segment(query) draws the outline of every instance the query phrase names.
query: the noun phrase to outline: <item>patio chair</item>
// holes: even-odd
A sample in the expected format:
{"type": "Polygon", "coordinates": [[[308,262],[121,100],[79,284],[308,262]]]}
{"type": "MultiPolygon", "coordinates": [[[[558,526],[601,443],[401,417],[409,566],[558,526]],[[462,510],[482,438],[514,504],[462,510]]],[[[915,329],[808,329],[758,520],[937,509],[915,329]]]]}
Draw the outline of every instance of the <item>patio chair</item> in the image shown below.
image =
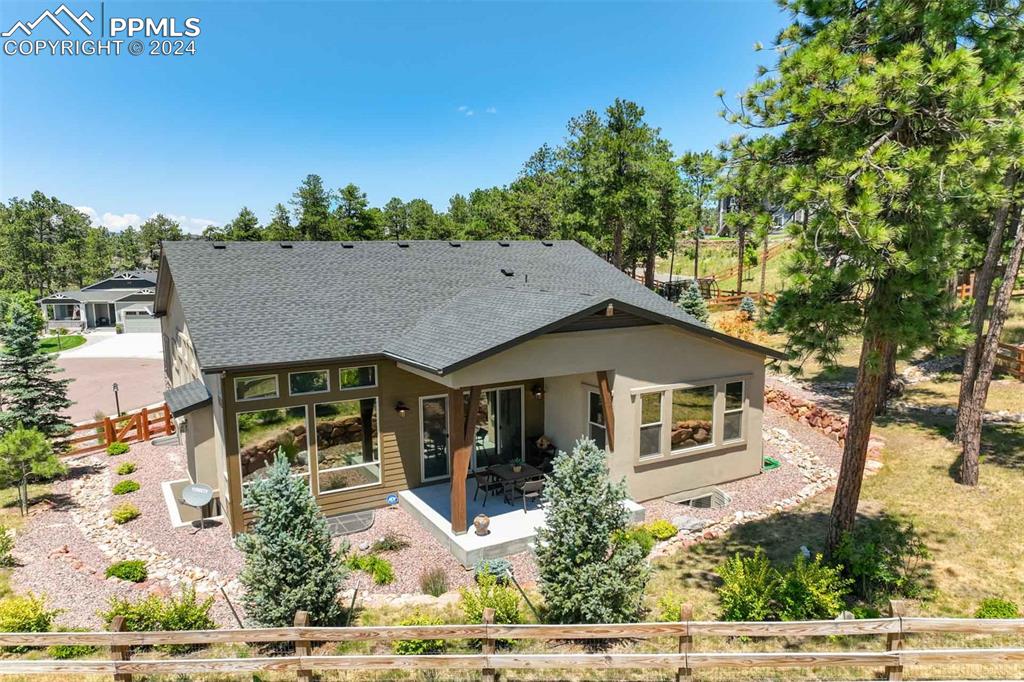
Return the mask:
{"type": "Polygon", "coordinates": [[[476,501],[477,496],[482,489],[484,496],[482,506],[486,507],[486,501],[488,494],[495,495],[500,493],[504,494],[504,484],[500,478],[487,470],[474,472],[473,477],[476,485],[473,500],[476,501]]]}
{"type": "Polygon", "coordinates": [[[516,491],[522,495],[524,510],[526,514],[527,508],[528,499],[535,499],[538,507],[540,504],[540,498],[542,494],[544,486],[544,479],[528,480],[516,485],[516,491]]]}

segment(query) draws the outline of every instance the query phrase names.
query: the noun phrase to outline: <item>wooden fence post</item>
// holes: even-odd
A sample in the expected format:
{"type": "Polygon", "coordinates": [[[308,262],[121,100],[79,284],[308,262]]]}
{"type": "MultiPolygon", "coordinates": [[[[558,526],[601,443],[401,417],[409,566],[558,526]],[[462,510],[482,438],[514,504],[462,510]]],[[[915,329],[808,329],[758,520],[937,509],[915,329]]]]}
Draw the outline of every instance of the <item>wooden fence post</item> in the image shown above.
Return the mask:
{"type": "MultiPolygon", "coordinates": [[[[890,600],[889,607],[889,613],[890,617],[897,618],[898,626],[898,632],[887,634],[887,651],[892,652],[897,652],[903,648],[902,629],[902,620],[905,610],[905,605],[903,601],[899,600],[890,600]]],[[[903,667],[900,663],[886,667],[887,678],[891,681],[899,681],[903,680],[903,667]]]]}
{"type": "MultiPolygon", "coordinates": [[[[688,654],[692,649],[692,643],[693,639],[689,632],[689,623],[692,619],[692,605],[688,603],[683,603],[680,608],[680,620],[684,626],[684,634],[678,638],[678,652],[681,654],[688,654]]],[[[691,682],[692,678],[692,669],[688,667],[678,667],[676,678],[677,682],[691,682]]]]}
{"type": "Polygon", "coordinates": [[[166,403],[163,405],[164,431],[165,435],[169,435],[173,433],[172,420],[172,416],[168,405],[166,403]]]}
{"type": "MultiPolygon", "coordinates": [[[[130,647],[123,645],[110,645],[110,657],[115,663],[119,661],[128,661],[130,657],[130,647]]],[[[124,632],[124,616],[117,616],[112,619],[111,626],[111,630],[115,632],[124,632]]],[[[114,682],[132,682],[132,675],[129,673],[114,673],[114,682]]]]}
{"type": "Polygon", "coordinates": [[[148,441],[150,436],[149,431],[149,412],[148,408],[144,407],[140,410],[139,419],[140,433],[142,441],[148,441]]]}
{"type": "Polygon", "coordinates": [[[115,432],[113,423],[109,416],[104,416],[104,425],[105,445],[110,445],[115,439],[115,432]]]}
{"type": "MultiPolygon", "coordinates": [[[[296,639],[294,642],[295,656],[311,656],[311,645],[308,640],[296,639]]],[[[305,611],[297,611],[294,618],[294,626],[298,628],[309,626],[309,614],[305,611]]],[[[300,668],[297,674],[297,679],[301,682],[312,682],[313,678],[313,671],[311,670],[300,668]]]]}
{"type": "MultiPolygon", "coordinates": [[[[496,648],[496,640],[488,636],[482,640],[482,654],[489,656],[494,655],[496,648]]],[[[482,671],[482,678],[484,682],[497,682],[498,677],[496,669],[490,668],[484,668],[482,671]]],[[[483,610],[483,622],[486,627],[494,624],[495,608],[488,607],[483,610]]]]}

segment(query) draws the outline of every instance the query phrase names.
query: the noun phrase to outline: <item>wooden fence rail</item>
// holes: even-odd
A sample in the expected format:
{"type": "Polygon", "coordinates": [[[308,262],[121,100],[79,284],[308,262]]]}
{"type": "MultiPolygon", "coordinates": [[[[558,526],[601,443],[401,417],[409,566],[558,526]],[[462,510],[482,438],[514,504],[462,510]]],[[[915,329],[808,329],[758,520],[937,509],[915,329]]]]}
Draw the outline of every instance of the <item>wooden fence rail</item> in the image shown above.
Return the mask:
{"type": "Polygon", "coordinates": [[[112,675],[117,682],[131,682],[134,675],[222,673],[294,672],[298,680],[311,680],[314,671],[339,670],[475,670],[487,681],[496,680],[501,669],[633,669],[654,668],[675,670],[679,682],[691,681],[694,669],[834,668],[839,667],[884,668],[888,680],[901,680],[906,666],[927,664],[984,665],[1024,663],[1024,648],[962,648],[916,649],[906,647],[905,635],[923,633],[962,633],[984,635],[1024,635],[1024,619],[967,619],[904,617],[899,603],[892,604],[893,617],[857,620],[776,622],[726,622],[689,620],[690,606],[681,606],[679,622],[590,625],[494,625],[492,613],[485,613],[484,624],[470,625],[339,627],[309,627],[306,613],[297,613],[294,627],[173,632],[124,632],[114,623],[114,632],[0,633],[0,646],[90,645],[110,648],[108,660],[0,660],[0,675],[60,674],[64,676],[94,674],[112,675]],[[886,636],[886,651],[758,652],[706,652],[695,649],[694,640],[698,636],[789,637],[832,636],[886,636]],[[677,651],[666,653],[496,653],[496,640],[605,640],[622,638],[636,639],[675,638],[677,651]],[[312,655],[314,645],[329,642],[387,642],[421,640],[480,639],[482,653],[425,655],[312,655]],[[292,643],[292,655],[244,658],[180,658],[147,660],[131,659],[132,647],[169,644],[262,643],[292,643]]]}
{"type": "Polygon", "coordinates": [[[996,366],[1000,369],[1020,380],[1024,382],[1024,344],[1018,345],[1013,345],[999,342],[996,359],[996,366]]]}
{"type": "Polygon", "coordinates": [[[151,408],[144,408],[117,416],[107,416],[100,420],[74,426],[72,432],[57,443],[64,446],[63,456],[69,457],[79,456],[104,450],[111,442],[118,441],[128,443],[145,441],[156,436],[173,434],[175,428],[172,416],[166,404],[151,408]]]}

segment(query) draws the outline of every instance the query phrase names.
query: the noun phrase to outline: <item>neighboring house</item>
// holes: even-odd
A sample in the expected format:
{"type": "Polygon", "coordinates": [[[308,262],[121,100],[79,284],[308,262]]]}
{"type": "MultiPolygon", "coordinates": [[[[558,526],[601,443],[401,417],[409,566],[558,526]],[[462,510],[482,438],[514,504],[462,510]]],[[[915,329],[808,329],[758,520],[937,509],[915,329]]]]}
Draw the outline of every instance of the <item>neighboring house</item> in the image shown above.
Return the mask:
{"type": "Polygon", "coordinates": [[[89,329],[108,327],[112,328],[119,323],[125,332],[160,332],[160,325],[153,313],[157,273],[150,271],[127,271],[73,291],[56,292],[39,300],[48,328],[89,329]]]}
{"type": "Polygon", "coordinates": [[[164,242],[155,309],[162,323],[169,405],[184,434],[190,478],[211,486],[233,532],[241,532],[250,516],[241,503],[243,486],[260,476],[280,446],[328,516],[383,506],[393,492],[451,480],[451,527],[456,533],[466,531],[466,476],[474,468],[519,458],[539,462],[545,455],[535,443],[544,434],[561,450],[570,450],[579,436],[589,436],[608,449],[612,477],[625,479],[631,496],[641,501],[750,476],[761,472],[764,365],[777,352],[709,329],[578,244],[564,241],[210,243],[164,242]],[[475,396],[474,423],[467,427],[461,415],[475,396]]]}

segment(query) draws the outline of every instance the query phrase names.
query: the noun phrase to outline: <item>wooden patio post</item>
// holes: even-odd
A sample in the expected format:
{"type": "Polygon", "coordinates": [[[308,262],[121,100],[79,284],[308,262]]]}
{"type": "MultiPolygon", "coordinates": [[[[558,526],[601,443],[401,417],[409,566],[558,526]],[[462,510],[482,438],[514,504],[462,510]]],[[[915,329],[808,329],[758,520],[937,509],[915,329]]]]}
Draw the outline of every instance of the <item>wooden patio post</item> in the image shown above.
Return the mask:
{"type": "Polygon", "coordinates": [[[603,415],[604,416],[606,433],[606,449],[610,452],[614,452],[614,433],[615,429],[612,396],[607,371],[602,370],[597,372],[598,381],[601,398],[603,415]]]}
{"type": "MultiPolygon", "coordinates": [[[[130,647],[123,645],[110,645],[110,659],[115,662],[128,661],[130,656],[130,647]]],[[[124,616],[115,616],[111,622],[111,631],[116,632],[124,632],[124,616]]],[[[129,673],[114,673],[114,682],[132,682],[132,675],[129,673]]]]}
{"type": "Polygon", "coordinates": [[[451,451],[451,527],[453,532],[457,534],[465,533],[468,529],[467,506],[467,493],[466,486],[471,455],[475,422],[475,406],[479,402],[480,388],[475,386],[470,388],[469,401],[469,410],[465,407],[462,389],[450,388],[448,392],[448,420],[449,440],[451,451]]]}

